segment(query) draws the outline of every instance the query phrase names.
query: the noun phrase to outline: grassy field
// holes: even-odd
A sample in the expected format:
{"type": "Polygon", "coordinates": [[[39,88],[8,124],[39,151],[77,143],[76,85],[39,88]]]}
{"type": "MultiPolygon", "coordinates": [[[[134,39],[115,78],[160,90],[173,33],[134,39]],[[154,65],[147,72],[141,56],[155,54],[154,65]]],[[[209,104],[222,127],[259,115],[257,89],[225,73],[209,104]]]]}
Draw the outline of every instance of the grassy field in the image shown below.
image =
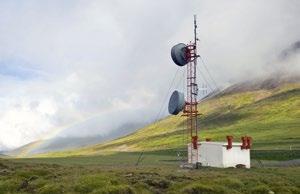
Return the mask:
{"type": "MultiPolygon", "coordinates": [[[[179,167],[182,159],[175,154],[176,150],[167,150],[162,151],[144,152],[138,165],[136,165],[137,161],[140,156],[140,152],[127,153],[125,152],[94,156],[84,156],[53,158],[38,158],[8,159],[0,159],[0,193],[37,193],[48,194],[71,193],[112,193],[127,194],[134,193],[138,194],[149,193],[199,193],[203,194],[210,193],[226,193],[230,194],[247,193],[300,193],[300,166],[278,167],[262,167],[253,159],[254,168],[248,169],[235,169],[231,168],[225,169],[208,168],[192,169],[184,169],[179,167]]],[[[267,156],[273,160],[272,154],[260,151],[253,155],[258,159],[267,156]]],[[[280,159],[298,158],[292,154],[288,158],[284,157],[280,159]]]]}
{"type": "MultiPolygon", "coordinates": [[[[287,150],[291,149],[300,150],[300,84],[286,84],[270,90],[258,90],[243,92],[238,92],[222,95],[205,101],[199,104],[199,109],[202,114],[199,119],[200,127],[200,139],[211,138],[218,141],[224,141],[226,135],[233,135],[236,141],[240,141],[241,136],[247,135],[253,137],[253,148],[263,150],[287,150]]],[[[182,148],[188,141],[185,125],[185,118],[180,115],[176,116],[170,116],[124,137],[102,144],[95,145],[80,149],[54,153],[49,153],[39,156],[59,156],[82,155],[91,155],[114,151],[139,151],[144,150],[149,151],[153,150],[176,149],[182,148]]]]}

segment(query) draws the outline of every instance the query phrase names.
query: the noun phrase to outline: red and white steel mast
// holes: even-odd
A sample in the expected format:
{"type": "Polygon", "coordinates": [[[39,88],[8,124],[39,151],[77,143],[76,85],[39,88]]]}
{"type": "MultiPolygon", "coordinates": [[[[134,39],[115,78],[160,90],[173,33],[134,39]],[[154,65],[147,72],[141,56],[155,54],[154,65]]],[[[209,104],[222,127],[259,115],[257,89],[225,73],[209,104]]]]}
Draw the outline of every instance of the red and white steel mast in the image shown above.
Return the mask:
{"type": "Polygon", "coordinates": [[[187,160],[191,163],[198,163],[198,116],[199,114],[197,108],[198,101],[197,100],[198,91],[197,76],[196,69],[197,71],[197,59],[200,55],[197,55],[197,40],[198,42],[197,33],[197,26],[196,15],[194,15],[194,41],[187,45],[180,43],[174,46],[171,51],[171,56],[175,64],[179,66],[187,66],[187,78],[186,76],[187,82],[186,97],[184,100],[184,94],[178,91],[174,91],[170,99],[169,104],[169,110],[170,114],[177,115],[183,109],[183,116],[187,116],[187,130],[190,136],[191,140],[191,144],[189,152],[189,157],[191,157],[187,160]],[[196,154],[196,158],[192,156],[196,154]]]}
{"type": "MultiPolygon", "coordinates": [[[[194,152],[192,149],[196,150],[196,153],[198,153],[198,112],[197,107],[198,103],[197,98],[198,93],[197,74],[196,72],[197,68],[197,40],[198,42],[197,33],[197,28],[196,15],[194,15],[194,42],[188,45],[187,47],[189,52],[188,51],[189,62],[187,65],[187,96],[184,111],[183,109],[184,114],[182,115],[187,116],[187,129],[191,139],[190,153],[194,152]]],[[[199,161],[193,161],[192,154],[190,154],[189,159],[191,163],[195,163],[199,161]]],[[[198,157],[194,158],[197,160],[198,157]]]]}

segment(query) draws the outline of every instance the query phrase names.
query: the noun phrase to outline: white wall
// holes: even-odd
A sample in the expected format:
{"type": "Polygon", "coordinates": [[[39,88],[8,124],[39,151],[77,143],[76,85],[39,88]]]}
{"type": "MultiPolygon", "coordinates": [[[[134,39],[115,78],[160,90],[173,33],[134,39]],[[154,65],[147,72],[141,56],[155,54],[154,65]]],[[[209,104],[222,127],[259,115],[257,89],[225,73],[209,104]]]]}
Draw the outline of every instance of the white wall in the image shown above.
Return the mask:
{"type": "Polygon", "coordinates": [[[250,149],[246,150],[246,149],[243,150],[239,147],[243,144],[239,143],[233,143],[232,148],[227,150],[226,146],[228,142],[201,142],[197,144],[199,145],[199,147],[198,151],[193,149],[191,149],[191,144],[188,144],[188,162],[194,164],[198,161],[199,162],[204,166],[219,167],[223,168],[232,167],[236,167],[236,165],[241,164],[242,164],[246,166],[246,168],[250,168],[250,149]],[[192,161],[191,158],[191,153],[192,155],[192,161]]]}
{"type": "Polygon", "coordinates": [[[240,146],[235,146],[228,150],[224,146],[222,150],[223,152],[223,166],[226,167],[234,167],[238,164],[242,164],[246,166],[246,168],[250,168],[250,151],[248,148],[247,150],[245,149],[241,150],[240,146]]]}
{"type": "Polygon", "coordinates": [[[199,150],[199,157],[198,161],[202,163],[203,166],[209,166],[218,167],[222,167],[223,165],[222,161],[223,155],[222,148],[220,145],[214,144],[201,144],[199,150]]]}

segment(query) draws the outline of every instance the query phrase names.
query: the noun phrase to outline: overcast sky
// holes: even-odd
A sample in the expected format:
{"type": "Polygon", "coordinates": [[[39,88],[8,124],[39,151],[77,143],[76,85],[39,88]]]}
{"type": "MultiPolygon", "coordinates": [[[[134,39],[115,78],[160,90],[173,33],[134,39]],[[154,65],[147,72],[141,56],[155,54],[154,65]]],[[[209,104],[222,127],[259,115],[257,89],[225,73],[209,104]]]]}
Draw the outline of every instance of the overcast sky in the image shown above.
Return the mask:
{"type": "MultiPolygon", "coordinates": [[[[170,47],[179,42],[187,43],[193,36],[193,13],[198,16],[199,51],[211,73],[219,86],[225,86],[249,77],[273,70],[279,54],[284,49],[289,47],[300,39],[300,1],[294,0],[250,0],[246,1],[178,0],[107,0],[89,1],[63,0],[27,1],[0,0],[0,150],[5,147],[13,148],[41,138],[48,138],[54,136],[79,136],[103,134],[128,122],[150,122],[156,118],[161,104],[164,104],[161,116],[166,116],[166,105],[163,101],[176,71],[178,75],[172,90],[176,88],[182,89],[183,81],[180,82],[185,69],[177,67],[170,59],[170,47]]],[[[299,64],[299,57],[292,62],[294,70],[299,64]]],[[[199,70],[204,70],[199,62],[199,70]]]]}

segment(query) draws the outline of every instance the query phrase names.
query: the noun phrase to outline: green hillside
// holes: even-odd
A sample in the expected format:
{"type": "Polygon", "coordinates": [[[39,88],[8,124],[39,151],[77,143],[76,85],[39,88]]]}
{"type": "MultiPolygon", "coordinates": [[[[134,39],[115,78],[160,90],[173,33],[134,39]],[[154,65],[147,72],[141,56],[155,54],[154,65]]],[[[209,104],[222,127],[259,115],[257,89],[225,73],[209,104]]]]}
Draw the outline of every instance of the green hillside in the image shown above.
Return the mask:
{"type": "MultiPolygon", "coordinates": [[[[199,108],[202,114],[199,120],[201,130],[200,135],[202,140],[207,137],[217,140],[225,140],[225,135],[235,135],[237,142],[242,135],[252,136],[254,140],[254,148],[251,152],[251,170],[247,169],[231,168],[225,169],[211,168],[191,169],[179,168],[183,161],[182,157],[178,157],[175,150],[185,148],[188,140],[185,127],[185,118],[180,116],[170,116],[124,137],[105,143],[68,151],[48,153],[32,158],[18,158],[0,159],[0,172],[5,175],[0,178],[0,193],[299,193],[299,179],[300,117],[300,84],[282,84],[271,89],[253,89],[249,88],[243,91],[239,89],[227,90],[219,95],[201,102],[199,108]],[[283,149],[289,149],[292,145],[292,152],[283,149]],[[142,156],[140,150],[145,150],[142,156]]],[[[26,146],[19,151],[26,151],[28,147],[26,146]]]]}
{"type": "MultiPolygon", "coordinates": [[[[253,137],[253,149],[300,149],[300,83],[289,83],[270,88],[256,89],[244,91],[224,92],[210,99],[202,101],[199,105],[199,109],[202,114],[199,119],[200,127],[200,140],[207,138],[212,138],[212,140],[224,141],[226,135],[233,135],[236,141],[240,141],[241,136],[247,135],[253,137]]],[[[40,156],[56,156],[79,155],[102,154],[106,152],[125,151],[145,151],[171,149],[179,149],[185,147],[188,139],[185,127],[185,117],[179,116],[170,116],[124,137],[102,144],[87,147],[80,149],[46,154],[40,156]]]]}

